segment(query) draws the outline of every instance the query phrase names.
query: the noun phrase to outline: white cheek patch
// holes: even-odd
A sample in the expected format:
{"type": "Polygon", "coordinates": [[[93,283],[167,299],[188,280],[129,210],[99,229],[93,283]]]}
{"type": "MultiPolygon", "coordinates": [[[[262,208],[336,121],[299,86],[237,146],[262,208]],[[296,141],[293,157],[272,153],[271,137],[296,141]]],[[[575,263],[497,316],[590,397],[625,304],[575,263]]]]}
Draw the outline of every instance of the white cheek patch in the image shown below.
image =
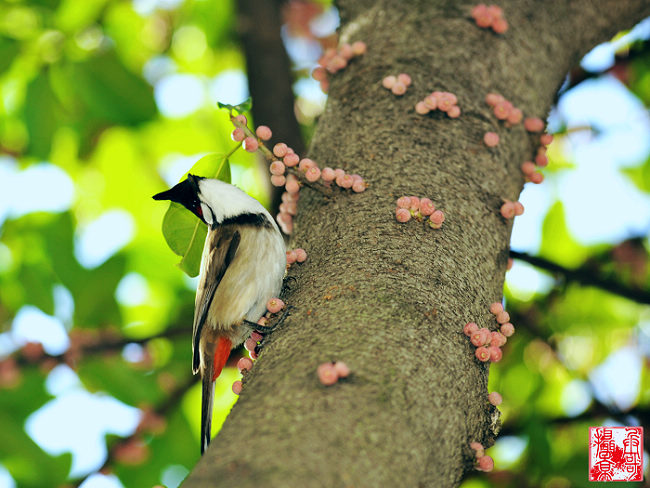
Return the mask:
{"type": "Polygon", "coordinates": [[[201,209],[203,216],[204,221],[209,225],[213,225],[213,214],[209,206],[208,207],[205,203],[201,203],[201,209]]]}

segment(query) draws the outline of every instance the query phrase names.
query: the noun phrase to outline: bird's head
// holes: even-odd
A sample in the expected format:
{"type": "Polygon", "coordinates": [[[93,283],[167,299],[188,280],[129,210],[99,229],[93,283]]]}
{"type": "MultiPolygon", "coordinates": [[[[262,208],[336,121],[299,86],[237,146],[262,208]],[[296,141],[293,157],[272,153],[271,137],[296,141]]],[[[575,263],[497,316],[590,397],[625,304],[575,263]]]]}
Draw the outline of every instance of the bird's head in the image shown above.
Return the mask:
{"type": "Polygon", "coordinates": [[[174,186],[170,189],[154,195],[152,199],[159,200],[170,200],[181,204],[206,223],[204,205],[200,196],[199,181],[204,178],[189,174],[187,178],[174,186]]]}

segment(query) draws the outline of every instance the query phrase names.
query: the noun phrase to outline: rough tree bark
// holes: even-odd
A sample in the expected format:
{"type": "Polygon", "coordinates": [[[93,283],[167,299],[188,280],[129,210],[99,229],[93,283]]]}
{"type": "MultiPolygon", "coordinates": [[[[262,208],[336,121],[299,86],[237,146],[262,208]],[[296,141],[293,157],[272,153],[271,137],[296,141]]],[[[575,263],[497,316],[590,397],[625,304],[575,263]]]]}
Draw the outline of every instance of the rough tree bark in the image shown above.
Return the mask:
{"type": "Polygon", "coordinates": [[[545,116],[566,73],[590,48],[650,14],[650,2],[642,0],[501,0],[510,28],[503,36],[476,27],[469,17],[471,2],[444,1],[340,0],[342,41],[365,40],[369,52],[333,77],[327,107],[313,139],[310,156],[322,166],[341,167],[364,176],[371,185],[364,194],[339,193],[331,200],[304,188],[291,242],[308,250],[309,260],[289,273],[297,279],[286,299],[296,308],[280,330],[274,333],[245,382],[242,394],[216,439],[183,486],[188,487],[454,487],[472,466],[471,441],[493,443],[498,413],[486,401],[489,366],[477,362],[461,327],[469,321],[492,326],[488,305],[502,296],[511,225],[498,215],[502,198],[517,199],[524,182],[518,165],[533,155],[534,147],[521,125],[508,130],[497,124],[483,98],[490,91],[501,93],[530,116],[545,116]],[[428,196],[448,218],[439,232],[414,223],[399,225],[394,218],[395,199],[401,195],[428,196]],[[455,92],[463,115],[458,119],[416,115],[413,104],[434,89],[455,92]],[[329,360],[344,360],[352,369],[351,377],[326,388],[317,381],[316,365],[329,360]],[[383,76],[407,71],[414,83],[403,97],[395,97],[380,86],[383,76]],[[501,134],[500,146],[489,150],[481,143],[483,134],[491,129],[501,134]]]}

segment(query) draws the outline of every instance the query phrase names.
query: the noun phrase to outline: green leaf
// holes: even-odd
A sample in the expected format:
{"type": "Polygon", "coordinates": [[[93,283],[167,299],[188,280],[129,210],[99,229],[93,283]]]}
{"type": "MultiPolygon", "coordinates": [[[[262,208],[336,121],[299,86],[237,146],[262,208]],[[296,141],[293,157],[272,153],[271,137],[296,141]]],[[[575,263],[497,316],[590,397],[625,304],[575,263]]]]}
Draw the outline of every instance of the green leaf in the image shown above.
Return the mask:
{"type": "Polygon", "coordinates": [[[29,153],[34,156],[46,159],[49,157],[51,142],[54,133],[61,121],[61,107],[55,97],[49,82],[48,77],[46,72],[42,72],[28,85],[25,98],[24,109],[24,117],[29,137],[29,153]]]}
{"type": "Polygon", "coordinates": [[[0,37],[0,73],[4,72],[11,64],[13,60],[19,51],[19,43],[15,40],[3,37],[0,37]]]}
{"type": "Polygon", "coordinates": [[[625,168],[621,170],[637,187],[637,188],[646,193],[650,193],[650,157],[644,163],[637,167],[629,168],[625,168]]]}
{"type": "Polygon", "coordinates": [[[93,57],[79,63],[70,64],[68,71],[68,78],[70,85],[74,87],[76,96],[89,114],[103,121],[116,124],[135,125],[152,119],[157,112],[152,89],[142,78],[129,71],[118,59],[114,52],[110,51],[99,56],[93,57]]]}
{"type": "Polygon", "coordinates": [[[251,110],[252,106],[252,100],[250,97],[242,103],[236,105],[226,104],[220,102],[216,102],[219,108],[238,111],[236,112],[241,113],[251,110]]]}
{"type": "MultiPolygon", "coordinates": [[[[162,226],[163,234],[167,243],[174,253],[182,257],[179,267],[191,277],[197,276],[199,272],[201,256],[208,227],[191,212],[181,205],[175,202],[171,202],[170,206],[164,217],[162,226]]],[[[188,173],[208,178],[216,178],[230,183],[230,167],[227,157],[221,155],[211,154],[202,158],[194,164],[188,173]]]]}
{"type": "Polygon", "coordinates": [[[539,253],[540,255],[566,267],[573,268],[581,264],[587,256],[587,249],[576,241],[571,235],[567,227],[564,209],[561,201],[557,201],[552,206],[544,219],[542,231],[542,240],[539,253]]]}

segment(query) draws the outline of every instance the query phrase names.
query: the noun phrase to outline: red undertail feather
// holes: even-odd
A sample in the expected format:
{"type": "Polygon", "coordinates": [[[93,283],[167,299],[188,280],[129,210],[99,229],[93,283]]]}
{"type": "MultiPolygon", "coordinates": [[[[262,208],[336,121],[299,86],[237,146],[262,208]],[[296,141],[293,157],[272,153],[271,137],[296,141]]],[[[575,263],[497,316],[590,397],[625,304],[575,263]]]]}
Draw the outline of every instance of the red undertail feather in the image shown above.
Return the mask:
{"type": "Polygon", "coordinates": [[[229,339],[224,337],[220,337],[215,348],[214,361],[214,367],[212,381],[216,380],[217,377],[221,374],[222,370],[225,365],[227,361],[232,347],[232,343],[229,339]]]}

